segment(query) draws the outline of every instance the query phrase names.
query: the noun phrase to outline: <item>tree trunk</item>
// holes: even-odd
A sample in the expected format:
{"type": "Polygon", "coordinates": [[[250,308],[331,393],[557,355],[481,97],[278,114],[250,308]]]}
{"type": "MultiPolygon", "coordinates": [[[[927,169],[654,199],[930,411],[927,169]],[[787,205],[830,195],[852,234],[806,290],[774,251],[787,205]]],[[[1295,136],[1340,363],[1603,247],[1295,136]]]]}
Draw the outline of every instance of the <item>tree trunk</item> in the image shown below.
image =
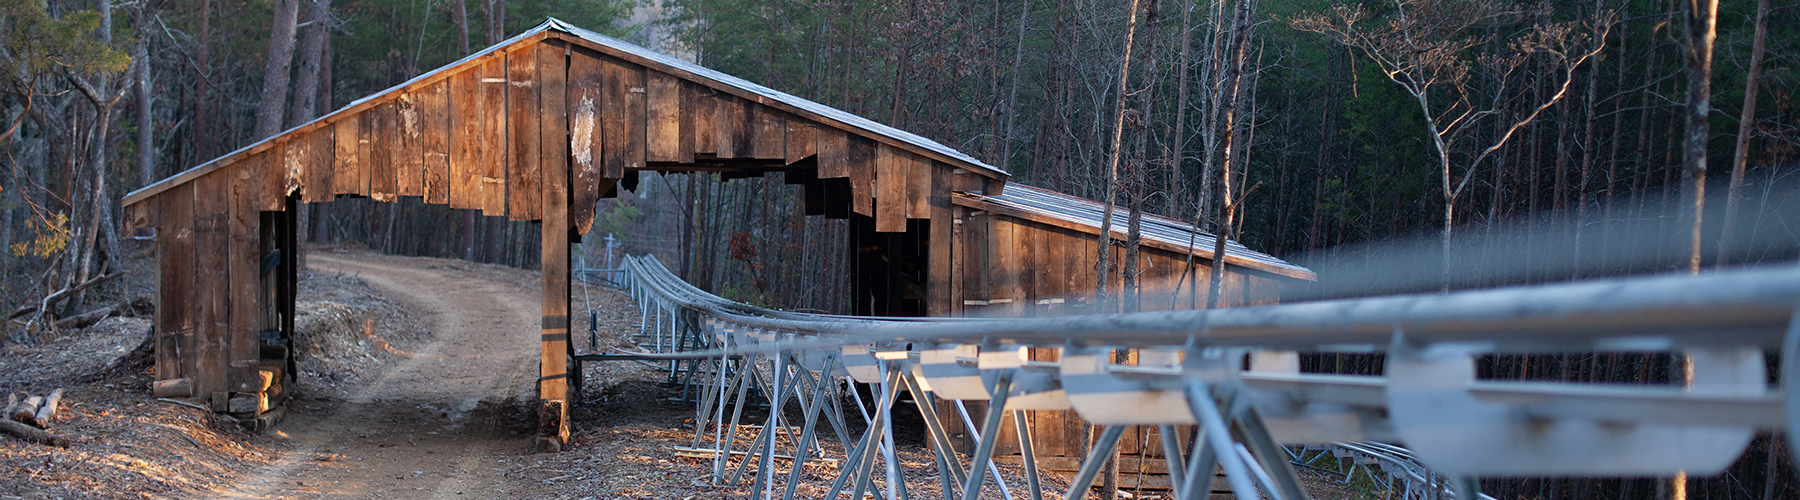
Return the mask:
{"type": "Polygon", "coordinates": [[[486,45],[495,45],[504,39],[504,0],[486,0],[484,4],[486,45]]]}
{"type": "Polygon", "coordinates": [[[1174,146],[1170,171],[1169,188],[1165,213],[1172,217],[1181,217],[1184,208],[1183,203],[1187,198],[1184,167],[1186,147],[1186,122],[1190,69],[1192,0],[1187,0],[1182,3],[1182,25],[1180,39],[1181,48],[1176,69],[1178,73],[1175,108],[1176,118],[1173,134],[1170,139],[1174,146]]]}
{"type": "Polygon", "coordinates": [[[253,140],[260,140],[281,132],[289,87],[289,71],[294,49],[298,0],[275,0],[272,25],[264,75],[262,94],[258,110],[253,140]]]}
{"type": "Polygon", "coordinates": [[[148,41],[149,37],[146,7],[140,7],[136,19],[138,40],[134,45],[133,60],[138,62],[133,69],[137,72],[134,83],[137,130],[136,138],[137,146],[137,174],[138,186],[144,186],[153,182],[158,178],[155,166],[157,148],[154,142],[153,88],[151,84],[151,71],[148,53],[148,41]]]}
{"type": "Polygon", "coordinates": [[[1723,266],[1728,263],[1734,229],[1741,199],[1741,189],[1745,172],[1751,137],[1754,131],[1758,89],[1767,32],[1767,20],[1770,8],[1768,0],[1758,0],[1751,56],[1746,80],[1744,103],[1741,111],[1730,180],[1727,193],[1726,210],[1722,220],[1716,265],[1723,266]]]}
{"type": "MultiPolygon", "coordinates": [[[[1684,51],[1687,82],[1685,133],[1683,140],[1683,164],[1684,198],[1691,199],[1691,204],[1684,204],[1683,222],[1687,225],[1689,248],[1687,271],[1692,274],[1698,274],[1701,260],[1701,234],[1704,217],[1705,181],[1707,166],[1706,142],[1710,135],[1708,116],[1710,112],[1710,90],[1713,56],[1713,46],[1716,36],[1717,0],[1687,0],[1680,3],[1684,9],[1685,28],[1684,51]]],[[[1675,491],[1684,493],[1686,488],[1677,485],[1675,491]]]]}
{"type": "Polygon", "coordinates": [[[1112,312],[1108,306],[1107,285],[1111,272],[1112,220],[1116,205],[1119,179],[1118,168],[1120,160],[1127,94],[1127,83],[1134,39],[1138,21],[1139,0],[1132,0],[1128,20],[1124,55],[1119,70],[1113,130],[1105,191],[1105,199],[1098,245],[1096,267],[1095,312],[1112,312]]]}
{"type": "Polygon", "coordinates": [[[1207,309],[1215,309],[1220,306],[1223,289],[1226,249],[1227,241],[1231,238],[1232,222],[1236,214],[1237,202],[1233,197],[1232,166],[1236,152],[1236,113],[1242,78],[1248,53],[1247,48],[1254,0],[1241,0],[1232,27],[1231,56],[1225,80],[1224,98],[1221,102],[1224,133],[1220,163],[1220,195],[1221,217],[1215,224],[1214,245],[1210,287],[1207,309]]]}
{"type": "Polygon", "coordinates": [[[291,119],[288,126],[296,126],[310,121],[318,116],[317,102],[321,80],[325,41],[329,34],[330,0],[303,0],[306,4],[305,16],[306,29],[301,39],[299,50],[298,70],[294,84],[294,95],[291,119]]]}
{"type": "Polygon", "coordinates": [[[1021,5],[1015,42],[1015,56],[1012,69],[1012,80],[1009,94],[1005,103],[1006,109],[1003,129],[1001,151],[998,168],[1008,171],[1014,139],[1014,119],[1018,107],[1017,98],[1023,60],[1024,43],[1029,11],[1030,0],[1020,0],[1021,5]]]}
{"type": "Polygon", "coordinates": [[[466,0],[452,0],[453,4],[452,12],[453,20],[457,30],[459,46],[459,54],[466,55],[470,53],[468,30],[469,27],[468,22],[466,0]]]}

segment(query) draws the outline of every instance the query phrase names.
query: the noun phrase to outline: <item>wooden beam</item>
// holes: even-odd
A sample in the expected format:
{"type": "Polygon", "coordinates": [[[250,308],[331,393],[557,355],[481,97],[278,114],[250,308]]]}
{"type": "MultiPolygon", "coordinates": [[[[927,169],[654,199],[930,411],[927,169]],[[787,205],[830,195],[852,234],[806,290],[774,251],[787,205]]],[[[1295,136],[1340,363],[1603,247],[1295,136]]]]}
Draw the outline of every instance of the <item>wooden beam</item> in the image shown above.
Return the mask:
{"type": "Polygon", "coordinates": [[[425,97],[421,94],[403,93],[394,102],[396,140],[390,150],[391,156],[390,163],[395,173],[397,194],[401,196],[421,196],[425,194],[423,142],[423,123],[418,101],[425,97]]]}
{"type": "Polygon", "coordinates": [[[366,159],[365,169],[368,173],[368,195],[377,201],[390,202],[396,200],[397,186],[397,176],[394,150],[401,134],[398,124],[396,108],[393,103],[387,103],[376,107],[365,115],[361,148],[366,154],[358,153],[366,159]]]}
{"type": "Polygon", "coordinates": [[[953,210],[948,198],[949,191],[944,186],[949,170],[932,168],[927,171],[927,179],[933,187],[925,192],[930,218],[927,266],[926,306],[928,316],[943,317],[952,315],[951,301],[960,299],[951,295],[951,282],[958,277],[952,273],[950,249],[953,242],[953,210]]]}
{"type": "Polygon", "coordinates": [[[600,198],[604,164],[602,153],[604,140],[601,112],[604,91],[604,71],[598,59],[582,54],[571,54],[568,60],[568,78],[565,84],[566,112],[568,116],[571,179],[570,184],[571,196],[570,217],[579,234],[585,234],[590,230],[597,202],[600,198]]]}
{"type": "Polygon", "coordinates": [[[898,170],[905,176],[906,192],[906,216],[910,219],[931,219],[928,197],[932,194],[932,171],[940,169],[951,169],[949,165],[938,164],[908,152],[901,151],[899,157],[902,163],[898,170]]]}
{"type": "Polygon", "coordinates": [[[570,331],[569,305],[570,291],[569,285],[570,199],[563,180],[569,175],[562,163],[548,162],[542,165],[540,184],[544,187],[541,203],[542,224],[541,239],[542,314],[540,372],[538,382],[540,451],[558,451],[566,444],[569,436],[568,413],[568,354],[570,331]]]}
{"type": "Polygon", "coordinates": [[[759,159],[786,159],[785,142],[786,130],[784,114],[776,110],[763,106],[752,106],[754,127],[752,132],[751,141],[753,145],[752,156],[759,159]]]}
{"type": "Polygon", "coordinates": [[[252,387],[253,381],[257,381],[260,356],[261,315],[264,295],[260,293],[260,264],[262,253],[261,211],[258,206],[263,184],[267,181],[265,155],[258,155],[239,163],[231,170],[228,204],[229,245],[223,252],[226,256],[226,282],[222,284],[227,294],[228,377],[230,390],[237,392],[258,392],[262,387],[252,387]]]}
{"type": "Polygon", "coordinates": [[[221,170],[200,178],[194,184],[194,240],[196,260],[194,271],[196,298],[195,310],[196,318],[195,341],[195,359],[193,380],[196,394],[204,397],[216,391],[229,391],[227,368],[231,336],[229,334],[227,256],[229,245],[229,211],[231,180],[227,171],[221,170]]]}
{"type": "Polygon", "coordinates": [[[601,67],[604,73],[603,102],[601,119],[605,136],[603,154],[605,161],[604,177],[621,178],[627,169],[642,169],[645,165],[645,128],[646,124],[645,75],[642,67],[610,59],[601,59],[601,67]]]}
{"type": "Polygon", "coordinates": [[[682,87],[682,111],[684,115],[682,133],[684,142],[692,142],[692,153],[712,155],[717,153],[716,113],[717,101],[711,89],[684,81],[682,87]]]}
{"type": "Polygon", "coordinates": [[[907,211],[906,196],[906,180],[901,171],[900,153],[892,147],[884,144],[877,144],[876,148],[874,184],[876,232],[905,232],[907,211]]]}
{"type": "Polygon", "coordinates": [[[785,161],[789,166],[816,155],[817,151],[815,140],[816,128],[812,123],[797,117],[789,116],[785,122],[785,161]]]}
{"type": "Polygon", "coordinates": [[[471,69],[455,75],[448,80],[447,93],[450,115],[456,117],[449,120],[447,138],[449,142],[448,191],[447,201],[450,207],[456,209],[472,209],[481,207],[480,187],[481,157],[480,141],[481,111],[479,72],[471,69]]]}
{"type": "Polygon", "coordinates": [[[176,186],[156,199],[158,221],[156,243],[158,269],[155,343],[156,381],[192,377],[193,334],[195,329],[194,295],[196,257],[195,253],[193,217],[194,185],[190,183],[176,186]]]}
{"type": "Polygon", "coordinates": [[[451,111],[447,82],[439,82],[423,88],[417,95],[418,128],[420,132],[420,150],[424,203],[443,204],[449,202],[451,111]]]}
{"type": "Polygon", "coordinates": [[[854,213],[874,217],[874,183],[876,175],[876,143],[859,137],[850,137],[846,163],[849,169],[852,191],[852,206],[854,213]]]}
{"type": "Polygon", "coordinates": [[[507,102],[507,144],[509,148],[506,190],[507,216],[509,220],[538,220],[541,212],[540,183],[541,140],[538,115],[539,107],[540,79],[537,53],[561,49],[540,43],[533,51],[516,52],[508,56],[506,96],[507,102]]]}
{"type": "Polygon", "coordinates": [[[514,56],[510,54],[505,58],[499,58],[488,61],[479,68],[479,90],[481,126],[478,130],[481,151],[480,178],[481,200],[479,206],[485,216],[504,216],[507,208],[505,203],[507,174],[508,150],[506,143],[508,122],[506,105],[507,81],[507,63],[514,56]]]}
{"type": "MultiPolygon", "coordinates": [[[[566,46],[544,44],[536,51],[538,78],[538,99],[535,103],[539,135],[535,140],[539,145],[538,178],[533,180],[534,192],[530,200],[538,204],[531,211],[535,219],[542,219],[544,215],[545,197],[557,196],[566,198],[560,204],[568,209],[569,214],[577,213],[566,199],[570,193],[570,155],[568,97],[568,59],[566,46]]],[[[568,232],[570,215],[565,214],[563,226],[541,225],[544,231],[554,230],[568,232]]],[[[586,210],[591,214],[593,207],[586,210]]]]}
{"type": "Polygon", "coordinates": [[[681,91],[680,80],[661,72],[649,71],[647,75],[647,139],[646,160],[650,162],[673,162],[692,161],[691,144],[688,148],[687,159],[683,159],[681,91]]]}
{"type": "Polygon", "coordinates": [[[840,130],[826,128],[816,129],[814,136],[818,162],[818,178],[850,178],[849,142],[848,135],[840,130]]]}
{"type": "MultiPolygon", "coordinates": [[[[359,115],[340,121],[334,128],[334,162],[331,179],[333,186],[330,195],[355,194],[363,190],[355,186],[361,180],[362,158],[358,153],[362,122],[359,115]]],[[[331,201],[335,197],[327,195],[318,200],[310,199],[306,201],[331,201]]]]}

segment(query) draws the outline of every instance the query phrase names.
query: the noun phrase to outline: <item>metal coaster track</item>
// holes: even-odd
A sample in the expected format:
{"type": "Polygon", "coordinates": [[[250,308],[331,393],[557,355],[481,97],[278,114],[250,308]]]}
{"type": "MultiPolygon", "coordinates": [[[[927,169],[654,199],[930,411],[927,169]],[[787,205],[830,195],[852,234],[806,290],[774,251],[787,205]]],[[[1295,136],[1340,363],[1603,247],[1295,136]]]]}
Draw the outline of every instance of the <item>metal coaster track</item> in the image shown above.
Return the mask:
{"type": "Polygon", "coordinates": [[[994,441],[1007,412],[1072,409],[1102,429],[1065,496],[1082,499],[1128,425],[1157,426],[1176,498],[1206,498],[1211,487],[1217,468],[1237,498],[1305,499],[1291,464],[1310,448],[1375,464],[1404,489],[1404,497],[1480,498],[1477,479],[1484,476],[1607,476],[1717,473],[1741,455],[1755,432],[1800,428],[1800,399],[1786,396],[1800,381],[1800,369],[1784,369],[1778,386],[1766,381],[1763,350],[1780,351],[1784,365],[1800,355],[1800,267],[1780,267],[1486,290],[1206,310],[1009,319],[856,317],[779,311],[728,301],[681,281],[653,257],[627,257],[620,270],[606,271],[608,281],[627,290],[643,312],[638,349],[576,356],[581,361],[639,359],[658,362],[696,407],[693,453],[714,458],[710,485],[739,485],[755,463],[751,498],[794,498],[802,462],[835,460],[840,474],[823,497],[909,498],[894,461],[889,413],[901,391],[911,392],[926,423],[932,450],[948,449],[948,423],[937,420],[937,401],[985,400],[995,410],[966,425],[977,443],[966,462],[954,452],[935,456],[945,499],[978,499],[988,481],[996,481],[1004,497],[1043,498],[1026,418],[1015,418],[1026,476],[1021,484],[1007,484],[992,465],[994,441]],[[1673,386],[1477,380],[1475,359],[1492,353],[1681,352],[1692,381],[1673,386]],[[1299,353],[1384,353],[1383,376],[1306,373],[1299,370],[1299,353]],[[783,411],[771,411],[760,427],[744,425],[743,408],[755,400],[779,409],[797,403],[804,420],[791,423],[783,411]],[[841,383],[874,384],[875,402],[846,408],[841,383]],[[847,451],[828,460],[815,432],[822,418],[847,451]],[[1027,347],[1057,350],[1057,361],[1031,360],[1027,347]],[[1177,438],[1176,425],[1200,429],[1191,447],[1177,438]],[[885,492],[873,486],[878,453],[885,466],[885,492]],[[862,417],[867,430],[852,436],[848,419],[862,417]],[[1135,350],[1134,363],[1114,362],[1121,349],[1135,350]],[[775,491],[775,474],[786,474],[786,489],[775,491]],[[732,454],[744,458],[727,471],[732,454]],[[792,465],[777,471],[776,457],[792,465]]]}

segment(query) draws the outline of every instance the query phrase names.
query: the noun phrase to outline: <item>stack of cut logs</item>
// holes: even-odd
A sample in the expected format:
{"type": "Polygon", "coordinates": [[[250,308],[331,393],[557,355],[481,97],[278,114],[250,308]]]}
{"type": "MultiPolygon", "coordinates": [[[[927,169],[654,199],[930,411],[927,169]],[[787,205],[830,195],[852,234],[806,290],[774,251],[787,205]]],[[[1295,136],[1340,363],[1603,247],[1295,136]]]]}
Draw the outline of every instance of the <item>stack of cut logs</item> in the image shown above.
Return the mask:
{"type": "Polygon", "coordinates": [[[9,401],[0,417],[0,431],[28,441],[55,446],[68,447],[68,440],[46,432],[54,419],[60,405],[63,393],[62,389],[56,389],[47,396],[29,396],[21,400],[17,394],[9,395],[9,401]]]}

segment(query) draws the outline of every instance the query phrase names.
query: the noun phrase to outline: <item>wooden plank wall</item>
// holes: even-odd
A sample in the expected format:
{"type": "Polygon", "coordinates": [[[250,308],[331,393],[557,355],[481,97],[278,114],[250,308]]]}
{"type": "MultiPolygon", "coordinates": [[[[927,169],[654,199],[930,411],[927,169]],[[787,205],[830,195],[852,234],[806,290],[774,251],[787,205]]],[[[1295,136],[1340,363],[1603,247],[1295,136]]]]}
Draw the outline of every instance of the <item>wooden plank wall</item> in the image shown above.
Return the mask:
{"type": "MultiPolygon", "coordinates": [[[[290,193],[311,204],[349,195],[391,202],[404,195],[517,220],[544,220],[584,235],[591,226],[597,201],[644,170],[724,170],[747,176],[782,171],[790,183],[803,185],[806,212],[842,218],[854,213],[873,218],[876,232],[897,233],[929,226],[931,246],[932,299],[951,293],[948,267],[938,266],[953,230],[948,189],[983,189],[987,184],[978,176],[853,131],[827,125],[673,74],[553,38],[500,50],[273,139],[268,146],[233,158],[131,207],[132,225],[158,227],[159,303],[156,338],[159,380],[189,379],[195,396],[221,409],[233,396],[268,390],[259,380],[259,332],[271,328],[270,302],[285,302],[258,270],[280,236],[268,226],[287,219],[267,215],[287,210],[290,193]],[[908,224],[926,218],[942,224],[908,224]]],[[[546,230],[545,245],[564,245],[572,234],[546,230]]],[[[546,247],[546,265],[565,257],[546,247]]],[[[544,395],[560,397],[562,389],[545,385],[544,395]]],[[[933,301],[934,315],[951,311],[933,301]]],[[[547,346],[545,376],[552,375],[547,346]]],[[[546,305],[546,317],[560,315],[546,305]]]]}

